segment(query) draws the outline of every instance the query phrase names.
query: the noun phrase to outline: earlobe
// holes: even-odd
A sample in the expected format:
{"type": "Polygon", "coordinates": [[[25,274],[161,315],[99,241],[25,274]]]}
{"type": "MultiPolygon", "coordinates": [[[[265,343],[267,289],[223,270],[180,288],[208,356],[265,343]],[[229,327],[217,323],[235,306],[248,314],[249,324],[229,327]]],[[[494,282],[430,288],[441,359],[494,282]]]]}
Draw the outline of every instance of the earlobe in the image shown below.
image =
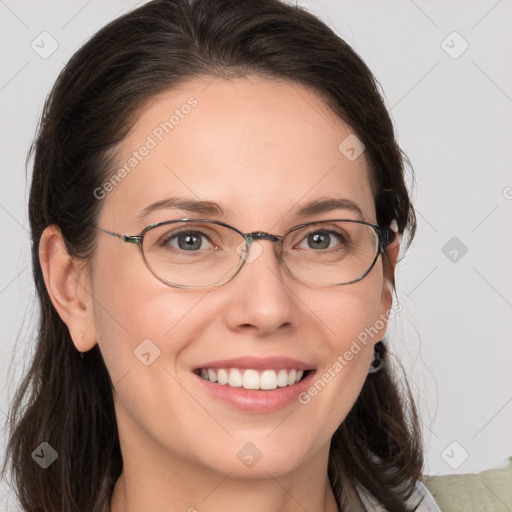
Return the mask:
{"type": "Polygon", "coordinates": [[[39,246],[39,259],[46,288],[53,305],[61,318],[68,328],[74,344],[79,352],[85,352],[91,349],[96,343],[93,319],[92,300],[89,288],[88,277],[82,265],[68,253],[60,230],[55,224],[46,228],[41,236],[39,246]]]}

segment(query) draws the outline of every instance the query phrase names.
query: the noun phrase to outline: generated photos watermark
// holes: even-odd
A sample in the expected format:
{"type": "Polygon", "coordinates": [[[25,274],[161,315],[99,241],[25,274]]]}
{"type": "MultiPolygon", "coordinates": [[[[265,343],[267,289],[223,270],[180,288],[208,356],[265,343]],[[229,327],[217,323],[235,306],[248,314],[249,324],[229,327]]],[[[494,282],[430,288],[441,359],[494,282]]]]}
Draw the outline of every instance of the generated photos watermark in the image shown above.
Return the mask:
{"type": "Polygon", "coordinates": [[[123,163],[101,186],[94,189],[93,193],[96,199],[100,200],[105,198],[132,170],[137,167],[144,158],[149,155],[151,151],[157,147],[160,142],[164,140],[165,136],[169,134],[198,104],[197,98],[191,97],[179,108],[175,109],[173,114],[166,120],[162,122],[152,130],[151,134],[148,134],[143,144],[126,159],[123,163]]]}
{"type": "Polygon", "coordinates": [[[357,338],[353,340],[349,348],[342,354],[337,356],[336,360],[324,371],[306,391],[301,392],[298,396],[298,401],[304,405],[310,403],[311,399],[318,395],[326,386],[330,382],[347,366],[362,349],[371,340],[385,327],[388,320],[394,318],[397,312],[402,311],[402,304],[396,303],[384,314],[380,314],[379,317],[371,327],[366,328],[358,334],[357,338]]]}

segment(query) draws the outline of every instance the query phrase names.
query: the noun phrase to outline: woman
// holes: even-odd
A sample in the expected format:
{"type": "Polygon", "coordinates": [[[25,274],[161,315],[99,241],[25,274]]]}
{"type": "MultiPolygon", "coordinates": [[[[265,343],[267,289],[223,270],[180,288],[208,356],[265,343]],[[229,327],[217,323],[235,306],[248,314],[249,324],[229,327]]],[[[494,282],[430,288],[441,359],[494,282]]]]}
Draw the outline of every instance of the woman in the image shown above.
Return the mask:
{"type": "Polygon", "coordinates": [[[46,103],[34,150],[34,165],[29,208],[33,245],[33,268],[42,313],[37,351],[12,409],[8,458],[14,471],[21,506],[28,511],[238,511],[439,510],[420,480],[423,460],[417,414],[410,393],[399,392],[384,338],[388,319],[399,306],[392,301],[395,268],[402,233],[415,234],[415,216],[404,181],[404,157],[395,140],[391,121],[370,71],[349,46],[309,12],[276,1],[155,0],[108,24],[75,54],[60,75],[46,103]]]}

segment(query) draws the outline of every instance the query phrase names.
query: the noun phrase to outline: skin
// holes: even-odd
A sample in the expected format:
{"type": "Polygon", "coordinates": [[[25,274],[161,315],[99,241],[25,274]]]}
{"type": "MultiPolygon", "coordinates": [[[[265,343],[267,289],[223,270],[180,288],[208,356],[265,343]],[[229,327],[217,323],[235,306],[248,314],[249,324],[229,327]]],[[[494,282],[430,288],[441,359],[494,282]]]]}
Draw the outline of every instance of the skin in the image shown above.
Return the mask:
{"type": "MultiPolygon", "coordinates": [[[[278,412],[255,414],[235,410],[207,395],[191,370],[201,362],[246,355],[291,357],[313,364],[320,376],[364,329],[371,326],[392,307],[389,284],[384,278],[382,257],[364,279],[348,286],[320,288],[297,282],[280,266],[270,241],[259,242],[264,251],[229,283],[210,290],[183,290],[164,285],[147,270],[137,247],[98,232],[97,247],[90,267],[81,267],[67,255],[57,226],[46,228],[40,243],[40,257],[46,285],[56,309],[68,327],[77,350],[85,352],[98,343],[114,385],[115,405],[124,465],[111,502],[113,512],[188,510],[215,512],[265,510],[269,512],[294,511],[301,507],[313,512],[338,510],[327,476],[329,445],[332,435],[352,407],[368,374],[374,344],[385,335],[385,326],[307,406],[297,402],[278,412]],[[160,356],[149,366],[144,366],[132,352],[147,337],[159,348],[160,356]],[[263,453],[261,459],[249,469],[236,457],[239,449],[249,441],[263,453]]],[[[369,164],[364,154],[350,162],[337,147],[352,131],[312,91],[300,86],[253,76],[229,80],[196,80],[153,99],[143,110],[131,134],[121,143],[117,156],[120,166],[172,112],[193,96],[199,103],[103,200],[97,225],[122,234],[136,235],[150,223],[186,217],[188,212],[169,209],[155,211],[141,222],[135,217],[152,202],[176,195],[218,202],[229,212],[220,219],[245,232],[260,230],[280,234],[303,222],[337,217],[358,218],[355,213],[339,209],[310,218],[295,217],[292,208],[318,198],[344,197],[358,204],[366,221],[376,223],[369,164]]],[[[394,270],[399,239],[386,249],[394,270]]]]}

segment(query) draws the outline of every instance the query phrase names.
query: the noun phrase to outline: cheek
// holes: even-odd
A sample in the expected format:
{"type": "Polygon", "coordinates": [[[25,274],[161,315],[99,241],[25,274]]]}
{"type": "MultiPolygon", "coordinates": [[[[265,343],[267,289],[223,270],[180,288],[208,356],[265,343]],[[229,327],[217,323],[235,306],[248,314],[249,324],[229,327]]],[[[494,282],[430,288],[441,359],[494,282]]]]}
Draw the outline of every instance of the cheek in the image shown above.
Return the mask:
{"type": "Polygon", "coordinates": [[[94,317],[98,343],[115,390],[116,409],[120,428],[124,432],[151,428],[163,444],[172,444],[173,436],[180,436],[179,423],[168,419],[198,415],[198,411],[193,409],[194,404],[179,383],[181,379],[180,364],[182,360],[182,353],[196,337],[195,332],[198,323],[193,321],[193,314],[205,293],[189,293],[171,288],[158,281],[143,264],[138,266],[137,261],[113,267],[106,261],[97,265],[93,284],[94,302],[94,317]]]}
{"type": "MultiPolygon", "coordinates": [[[[374,350],[372,345],[384,336],[386,324],[383,320],[383,289],[384,283],[382,275],[382,269],[379,261],[368,275],[360,281],[334,290],[323,298],[324,304],[323,308],[326,327],[330,329],[331,348],[339,354],[344,352],[354,345],[359,345],[362,350],[370,345],[370,351],[374,350]]],[[[357,348],[352,351],[357,353],[357,348]]]]}
{"type": "Polygon", "coordinates": [[[318,350],[324,353],[322,367],[318,369],[314,381],[300,401],[313,410],[320,417],[324,417],[328,431],[333,432],[345,418],[355,402],[367,377],[367,373],[373,354],[373,345],[385,335],[386,323],[382,314],[382,274],[375,270],[358,283],[351,284],[323,295],[321,306],[318,302],[315,310],[319,311],[325,336],[320,338],[318,350]]]}
{"type": "Polygon", "coordinates": [[[128,246],[122,247],[125,251],[133,250],[135,254],[129,255],[121,251],[113,252],[103,259],[96,262],[92,286],[94,313],[94,320],[98,344],[114,384],[129,371],[139,372],[157,362],[160,355],[165,355],[168,361],[175,361],[189,338],[180,334],[187,322],[183,321],[201,298],[202,294],[192,294],[170,288],[157,280],[146,267],[135,247],[128,246]]]}

